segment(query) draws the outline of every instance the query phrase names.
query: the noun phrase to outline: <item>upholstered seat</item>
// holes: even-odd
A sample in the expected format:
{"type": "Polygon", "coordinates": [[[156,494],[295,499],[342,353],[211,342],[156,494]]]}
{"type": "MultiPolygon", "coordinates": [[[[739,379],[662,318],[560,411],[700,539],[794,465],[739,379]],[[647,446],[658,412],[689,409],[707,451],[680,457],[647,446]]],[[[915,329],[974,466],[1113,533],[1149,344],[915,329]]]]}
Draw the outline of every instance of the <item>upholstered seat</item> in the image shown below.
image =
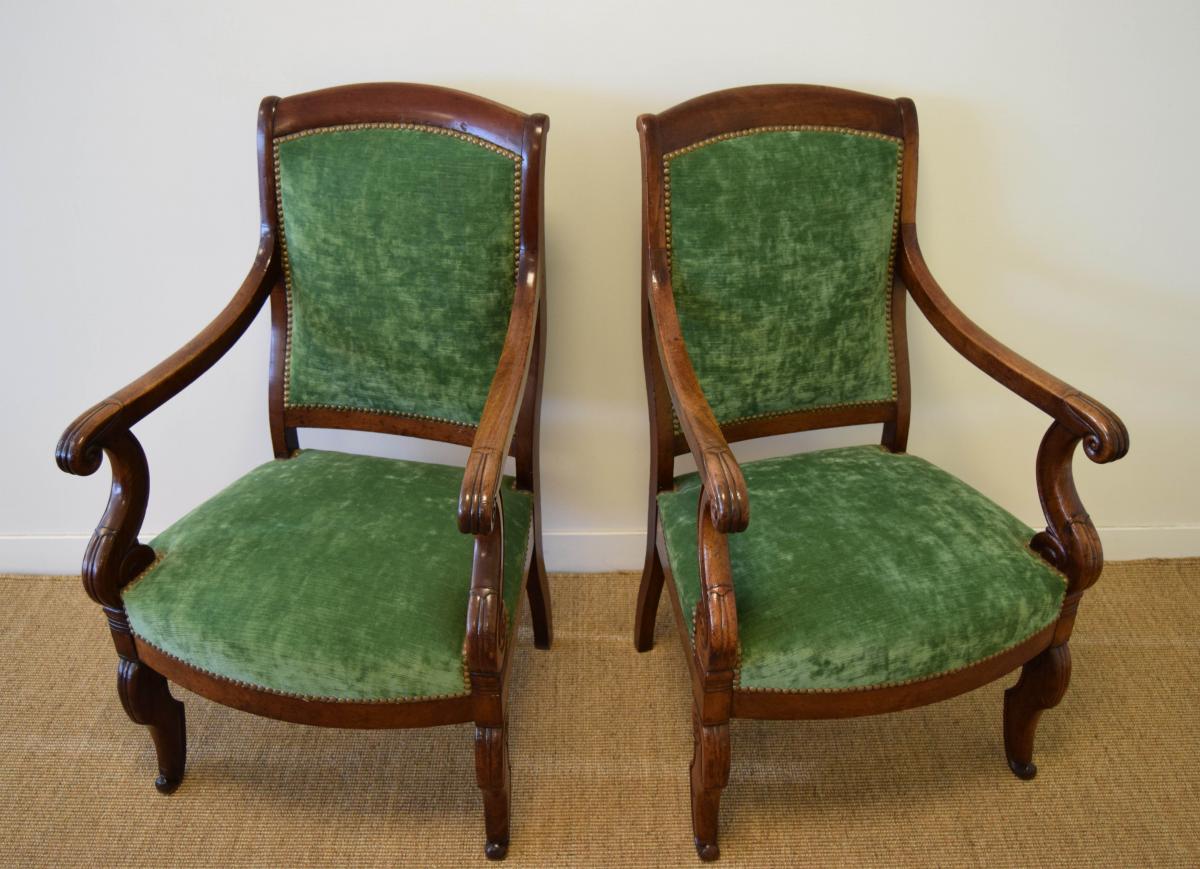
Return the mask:
{"type": "MultiPolygon", "coordinates": [[[[972,488],[922,459],[872,446],[817,451],[741,465],[754,512],[746,532],[728,537],[736,599],[740,645],[739,688],[793,691],[838,690],[908,682],[957,670],[1012,647],[1057,619],[1066,587],[1065,580],[1027,547],[1032,530],[972,488]]],[[[698,474],[686,474],[658,498],[671,570],[689,626],[700,596],[696,534],[697,503],[702,484],[698,474]]]]}
{"type": "MultiPolygon", "coordinates": [[[[279,693],[340,700],[380,700],[469,694],[463,655],[473,542],[455,527],[455,510],[463,473],[461,468],[306,449],[291,459],[272,461],[252,471],[174,524],[151,543],[159,559],[123,592],[132,629],[144,641],[205,672],[279,693]]],[[[526,556],[532,499],[506,480],[502,488],[505,528],[503,592],[511,630],[526,556]]]]}

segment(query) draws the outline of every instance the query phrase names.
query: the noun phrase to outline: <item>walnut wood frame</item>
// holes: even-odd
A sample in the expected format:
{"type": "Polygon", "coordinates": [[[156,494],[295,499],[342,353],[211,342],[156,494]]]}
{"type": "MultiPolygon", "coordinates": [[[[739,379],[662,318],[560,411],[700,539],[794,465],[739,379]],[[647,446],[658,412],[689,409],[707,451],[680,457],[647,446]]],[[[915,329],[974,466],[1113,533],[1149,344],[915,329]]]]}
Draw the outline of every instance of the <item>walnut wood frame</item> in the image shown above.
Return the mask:
{"type": "Polygon", "coordinates": [[[509,838],[509,769],[507,749],[507,676],[513,663],[502,593],[503,528],[499,490],[505,456],[515,457],[517,486],[533,493],[533,513],[522,585],[529,598],[536,646],[548,649],[552,638],[551,609],[542,548],[538,436],[546,341],[543,190],[547,116],[524,114],[474,95],[439,87],[410,84],[360,84],[283,97],[266,97],[259,106],[257,135],[260,213],[259,245],[250,272],[226,308],[188,344],[140,378],[83,413],[64,432],[56,451],[59,468],[71,474],[92,475],[107,454],[114,476],[107,509],[87,548],[82,569],[85,591],[104,609],[118,656],[118,694],[132,721],[149,726],[158,757],[157,789],[168,794],[181,784],[186,748],[183,705],[170,696],[167,679],[219,703],[266,717],[315,725],[351,728],[419,727],[475,721],[476,776],[484,798],[488,858],[504,858],[509,838]],[[137,540],[149,496],[149,467],[131,427],[207,371],[242,335],[269,296],[272,310],[268,407],[274,456],[286,460],[298,447],[298,427],[344,428],[405,435],[470,446],[457,510],[458,529],[474,537],[473,569],[462,590],[468,601],[465,649],[471,689],[459,697],[390,702],[335,702],[272,693],[205,673],[154,648],[133,635],[122,601],[121,589],[155,558],[152,549],[137,540]],[[506,338],[478,427],[357,411],[290,409],[284,406],[284,357],[287,333],[285,288],[275,191],[274,138],[307,129],[368,122],[424,124],[464,132],[521,155],[518,273],[506,338]]]}
{"type": "Polygon", "coordinates": [[[1011,770],[1020,778],[1033,778],[1032,748],[1038,717],[1061,700],[1070,676],[1069,640],[1080,597],[1101,573],[1102,551],[1098,535],[1079,499],[1072,477],[1072,457],[1081,440],[1090,460],[1104,464],[1122,458],[1130,446],[1125,426],[1109,409],[1014,353],[980,329],[951,302],[932,276],[921,255],[915,227],[918,143],[917,115],[913,102],[818,86],[770,85],[718,91],[638,119],[643,165],[643,229],[642,332],[651,444],[647,553],[635,620],[635,647],[643,652],[652,646],[656,610],[664,583],[668,588],[692,678],[695,746],[691,775],[693,829],[698,854],[704,861],[718,858],[718,803],[730,771],[729,718],[834,718],[882,713],[939,701],[979,687],[1023,666],[1020,678],[1005,694],[1003,715],[1005,748],[1011,770]],[[905,293],[910,294],[935,329],[969,362],[1053,418],[1036,456],[1035,479],[1048,528],[1032,537],[1031,546],[1069,580],[1059,620],[1011,650],[955,672],[904,685],[833,692],[773,692],[741,690],[733,684],[738,646],[737,608],[726,535],[745,531],[750,519],[750,496],[729,442],[780,433],[872,422],[882,422],[882,445],[895,453],[906,449],[911,408],[905,317],[905,293]],[[882,133],[903,141],[901,203],[890,311],[896,358],[897,390],[895,401],[863,407],[816,410],[721,426],[715,418],[693,370],[677,317],[667,256],[663,155],[722,133],[776,125],[822,125],[882,133]],[[691,452],[703,484],[697,520],[702,595],[694,615],[684,613],[669,569],[656,495],[673,487],[674,457],[691,452]],[[688,621],[694,617],[695,641],[689,636],[688,621]],[[682,432],[673,432],[672,407],[682,432]]]}

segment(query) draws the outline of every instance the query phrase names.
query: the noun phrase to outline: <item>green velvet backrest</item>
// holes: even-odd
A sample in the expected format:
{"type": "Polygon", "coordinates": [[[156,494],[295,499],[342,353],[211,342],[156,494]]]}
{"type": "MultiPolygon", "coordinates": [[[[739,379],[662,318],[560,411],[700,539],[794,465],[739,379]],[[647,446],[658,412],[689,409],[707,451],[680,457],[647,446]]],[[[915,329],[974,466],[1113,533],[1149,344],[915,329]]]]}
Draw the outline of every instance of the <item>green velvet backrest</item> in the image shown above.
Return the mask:
{"type": "Polygon", "coordinates": [[[725,424],[805,410],[893,401],[896,394],[895,362],[891,336],[890,289],[899,204],[902,140],[876,133],[820,127],[769,127],[726,134],[665,154],[666,212],[673,289],[681,327],[696,374],[718,421],[725,424]]]}
{"type": "Polygon", "coordinates": [[[275,139],[276,187],[284,257],[288,313],[284,406],[364,410],[477,425],[504,341],[515,284],[520,156],[458,131],[410,124],[358,124],[310,130],[275,139]]]}

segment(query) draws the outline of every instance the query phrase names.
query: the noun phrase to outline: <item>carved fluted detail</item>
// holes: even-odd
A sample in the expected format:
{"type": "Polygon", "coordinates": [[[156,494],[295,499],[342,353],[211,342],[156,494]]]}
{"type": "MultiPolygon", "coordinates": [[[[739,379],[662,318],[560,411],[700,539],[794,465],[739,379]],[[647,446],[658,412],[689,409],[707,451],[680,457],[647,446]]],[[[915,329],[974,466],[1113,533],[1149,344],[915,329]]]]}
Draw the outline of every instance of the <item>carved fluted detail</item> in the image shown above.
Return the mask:
{"type": "Polygon", "coordinates": [[[466,645],[466,654],[470,671],[477,673],[494,673],[499,671],[503,663],[504,647],[504,632],[503,627],[505,619],[504,601],[499,591],[488,589],[472,589],[468,601],[468,625],[466,645]]]}
{"type": "Polygon", "coordinates": [[[696,616],[697,620],[695,639],[696,652],[707,682],[730,684],[733,670],[737,664],[738,625],[735,595],[731,572],[727,538],[715,525],[707,501],[707,495],[702,494],[697,515],[701,597],[696,616]]]}
{"type": "Polygon", "coordinates": [[[129,718],[136,723],[148,727],[155,747],[159,771],[155,783],[156,789],[165,794],[173,792],[181,783],[186,763],[186,741],[184,705],[171,696],[166,679],[137,660],[121,657],[118,664],[117,683],[119,698],[129,718]]]}
{"type": "Polygon", "coordinates": [[[502,504],[497,504],[497,519],[491,533],[475,536],[471,585],[468,600],[465,652],[468,669],[473,684],[487,694],[498,694],[504,659],[507,619],[504,608],[503,589],[503,570],[504,536],[502,504]]]}
{"type": "Polygon", "coordinates": [[[748,527],[750,515],[749,508],[748,490],[739,465],[729,447],[708,447],[702,454],[703,476],[708,491],[710,511],[715,528],[723,533],[739,533],[748,527]]]}
{"type": "Polygon", "coordinates": [[[503,458],[494,448],[474,448],[468,456],[457,508],[457,520],[460,531],[469,534],[489,534],[495,526],[494,515],[503,458]]]}

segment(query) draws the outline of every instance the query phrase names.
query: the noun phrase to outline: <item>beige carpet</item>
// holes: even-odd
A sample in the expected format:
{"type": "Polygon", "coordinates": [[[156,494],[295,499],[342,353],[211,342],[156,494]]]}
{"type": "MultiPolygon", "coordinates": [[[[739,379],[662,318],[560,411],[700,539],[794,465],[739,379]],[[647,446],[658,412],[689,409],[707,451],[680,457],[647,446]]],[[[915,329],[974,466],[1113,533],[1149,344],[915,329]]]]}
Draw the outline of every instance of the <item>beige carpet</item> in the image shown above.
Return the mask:
{"type": "MultiPolygon", "coordinates": [[[[933,707],[889,716],[829,722],[734,722],[732,780],[722,803],[723,866],[839,865],[1199,865],[1200,857],[1200,560],[1114,563],[1084,602],[1074,640],[1074,681],[1064,703],[1043,718],[1036,758],[1042,770],[1034,782],[1019,782],[1005,768],[1000,729],[1001,683],[933,707]]],[[[359,732],[322,730],[258,719],[177,691],[188,707],[189,772],[177,794],[163,798],[152,789],[154,757],[146,732],[125,719],[114,692],[114,655],[100,614],[72,578],[0,577],[6,610],[0,644],[0,862],[22,865],[484,865],[481,805],[474,783],[469,724],[421,731],[359,732]]],[[[638,656],[629,641],[637,578],[630,575],[572,575],[553,578],[557,646],[550,653],[533,651],[527,624],[522,628],[511,711],[514,809],[509,866],[698,866],[690,840],[686,781],[691,742],[685,664],[664,605],[655,650],[638,656]]]]}

